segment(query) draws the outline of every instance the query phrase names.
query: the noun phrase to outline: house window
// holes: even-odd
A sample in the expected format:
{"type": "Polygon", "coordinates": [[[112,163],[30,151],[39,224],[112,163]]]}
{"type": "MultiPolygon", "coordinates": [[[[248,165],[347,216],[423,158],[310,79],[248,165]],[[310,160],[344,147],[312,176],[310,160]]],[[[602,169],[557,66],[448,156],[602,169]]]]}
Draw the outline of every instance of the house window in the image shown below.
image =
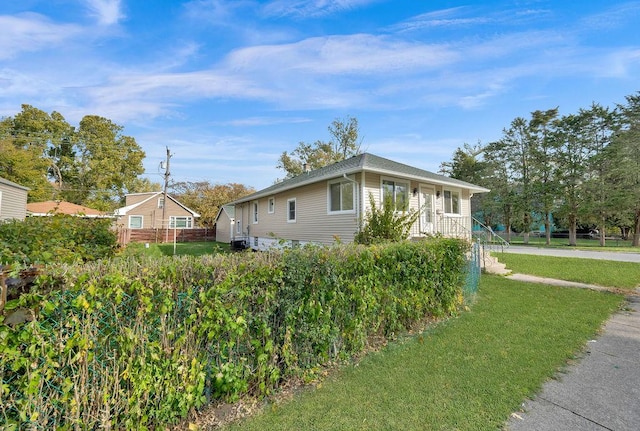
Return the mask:
{"type": "Polygon", "coordinates": [[[238,220],[236,222],[236,232],[237,234],[241,234],[242,230],[241,229],[241,222],[242,221],[238,220]]]}
{"type": "Polygon", "coordinates": [[[192,224],[192,217],[188,216],[171,216],[170,219],[170,228],[185,228],[189,229],[193,227],[192,224]]]}
{"type": "Polygon", "coordinates": [[[272,197],[268,199],[268,212],[269,214],[273,214],[275,211],[275,199],[276,198],[272,197]]]}
{"type": "Polygon", "coordinates": [[[392,180],[382,180],[382,194],[383,200],[392,199],[393,202],[397,211],[407,211],[409,206],[408,183],[392,180]]]}
{"type": "Polygon", "coordinates": [[[345,180],[338,181],[329,183],[329,212],[333,213],[342,212],[354,212],[355,204],[355,185],[353,182],[345,180]]]}
{"type": "Polygon", "coordinates": [[[253,211],[252,216],[253,224],[257,224],[258,222],[258,202],[254,202],[252,206],[253,211]]]}
{"type": "Polygon", "coordinates": [[[292,222],[290,223],[296,222],[296,200],[294,197],[293,199],[289,199],[287,202],[287,222],[292,222]]]}
{"type": "Polygon", "coordinates": [[[443,190],[444,206],[444,212],[448,214],[460,214],[460,193],[457,191],[447,190],[443,190]]]}
{"type": "Polygon", "coordinates": [[[159,197],[157,203],[157,207],[160,209],[164,208],[164,197],[159,197]]]}
{"type": "Polygon", "coordinates": [[[127,226],[131,229],[141,229],[143,226],[143,216],[137,215],[130,215],[129,218],[129,226],[127,226]]]}

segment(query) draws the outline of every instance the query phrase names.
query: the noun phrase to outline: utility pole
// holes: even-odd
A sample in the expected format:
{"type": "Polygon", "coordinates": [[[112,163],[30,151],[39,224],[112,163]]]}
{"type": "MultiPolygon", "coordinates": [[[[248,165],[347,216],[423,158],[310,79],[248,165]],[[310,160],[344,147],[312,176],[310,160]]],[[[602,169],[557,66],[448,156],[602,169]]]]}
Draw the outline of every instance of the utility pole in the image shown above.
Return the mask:
{"type": "MultiPolygon", "coordinates": [[[[168,185],[170,176],[170,161],[171,155],[168,146],[166,148],[166,162],[164,176],[163,204],[162,211],[162,228],[164,225],[166,218],[167,194],[168,185]]],[[[167,228],[170,226],[167,224],[167,228]]]]}

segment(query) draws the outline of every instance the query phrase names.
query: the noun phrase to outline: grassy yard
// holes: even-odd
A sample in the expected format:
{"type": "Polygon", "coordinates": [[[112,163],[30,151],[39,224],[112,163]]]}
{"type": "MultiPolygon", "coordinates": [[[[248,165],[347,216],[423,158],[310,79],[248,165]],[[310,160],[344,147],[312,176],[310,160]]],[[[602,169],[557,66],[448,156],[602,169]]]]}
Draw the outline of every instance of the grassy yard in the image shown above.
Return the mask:
{"type": "MultiPolygon", "coordinates": [[[[223,253],[230,252],[230,245],[227,243],[213,242],[187,242],[183,243],[176,243],[175,252],[176,255],[186,255],[199,256],[207,254],[223,253]]],[[[169,243],[161,244],[151,243],[147,249],[143,243],[129,243],[122,254],[142,254],[150,256],[161,256],[163,255],[170,256],[174,255],[174,243],[169,243]]]]}
{"type": "Polygon", "coordinates": [[[356,365],[347,366],[313,389],[305,390],[291,401],[271,404],[261,414],[232,426],[232,430],[494,430],[502,426],[512,412],[517,410],[525,398],[533,395],[540,387],[581,350],[587,340],[593,337],[603,323],[622,303],[622,296],[580,289],[569,289],[523,283],[500,277],[483,275],[476,302],[470,311],[436,325],[422,333],[403,342],[393,343],[380,352],[369,355],[356,365]]]}
{"type": "MultiPolygon", "coordinates": [[[[639,252],[638,248],[631,247],[631,240],[611,239],[605,241],[605,247],[600,246],[598,239],[583,239],[581,238],[576,240],[577,244],[576,249],[596,250],[617,251],[626,251],[639,252]]],[[[569,242],[568,238],[551,238],[551,244],[547,246],[546,243],[546,238],[543,236],[540,237],[530,236],[529,241],[527,245],[539,247],[560,248],[565,248],[569,246],[569,242]]],[[[512,235],[510,243],[514,245],[524,245],[522,236],[516,236],[512,235]]]]}
{"type": "Polygon", "coordinates": [[[629,262],[617,262],[598,259],[568,258],[562,258],[550,256],[539,256],[510,253],[494,253],[498,260],[506,265],[512,272],[598,285],[608,287],[613,287],[625,289],[631,289],[640,286],[640,264],[629,262]]]}

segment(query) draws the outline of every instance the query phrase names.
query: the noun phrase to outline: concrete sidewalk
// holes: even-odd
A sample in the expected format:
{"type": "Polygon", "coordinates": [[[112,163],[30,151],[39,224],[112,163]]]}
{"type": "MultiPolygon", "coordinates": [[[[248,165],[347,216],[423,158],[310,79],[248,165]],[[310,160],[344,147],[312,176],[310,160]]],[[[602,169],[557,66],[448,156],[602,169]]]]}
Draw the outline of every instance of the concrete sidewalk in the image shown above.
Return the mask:
{"type": "Polygon", "coordinates": [[[569,367],[554,380],[547,382],[533,400],[526,401],[523,405],[523,412],[514,412],[506,425],[506,429],[512,431],[591,431],[613,430],[618,431],[640,431],[640,296],[628,296],[628,307],[614,315],[606,324],[601,335],[596,339],[589,342],[583,357],[576,364],[569,367]]]}

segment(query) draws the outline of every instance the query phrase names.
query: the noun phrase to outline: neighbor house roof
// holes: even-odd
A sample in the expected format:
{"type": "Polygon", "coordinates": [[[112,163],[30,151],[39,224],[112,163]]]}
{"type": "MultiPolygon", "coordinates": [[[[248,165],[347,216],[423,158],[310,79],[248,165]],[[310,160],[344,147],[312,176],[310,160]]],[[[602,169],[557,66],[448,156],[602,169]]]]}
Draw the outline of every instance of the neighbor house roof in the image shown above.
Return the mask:
{"type": "Polygon", "coordinates": [[[30,190],[29,188],[16,183],[8,180],[4,178],[0,177],[0,183],[13,187],[18,188],[24,190],[30,190]]]}
{"type": "MultiPolygon", "coordinates": [[[[156,197],[163,194],[161,190],[160,192],[137,193],[129,194],[130,195],[142,195],[149,194],[148,198],[134,204],[119,208],[115,210],[114,215],[119,216],[126,215],[130,211],[156,197]]],[[[170,195],[167,194],[167,197],[181,207],[192,214],[194,218],[200,217],[200,214],[197,213],[184,205],[170,195]]]]}
{"type": "Polygon", "coordinates": [[[246,202],[268,196],[313,183],[359,172],[371,172],[380,174],[401,176],[419,181],[427,181],[434,184],[464,188],[468,189],[473,193],[489,192],[489,189],[463,181],[434,173],[367,153],[363,153],[339,162],[290,178],[233,202],[235,204],[246,202]]]}
{"type": "Polygon", "coordinates": [[[33,202],[27,204],[27,212],[33,216],[45,216],[53,214],[80,215],[88,217],[107,217],[107,213],[87,207],[64,201],[45,201],[43,202],[33,202]]]}

